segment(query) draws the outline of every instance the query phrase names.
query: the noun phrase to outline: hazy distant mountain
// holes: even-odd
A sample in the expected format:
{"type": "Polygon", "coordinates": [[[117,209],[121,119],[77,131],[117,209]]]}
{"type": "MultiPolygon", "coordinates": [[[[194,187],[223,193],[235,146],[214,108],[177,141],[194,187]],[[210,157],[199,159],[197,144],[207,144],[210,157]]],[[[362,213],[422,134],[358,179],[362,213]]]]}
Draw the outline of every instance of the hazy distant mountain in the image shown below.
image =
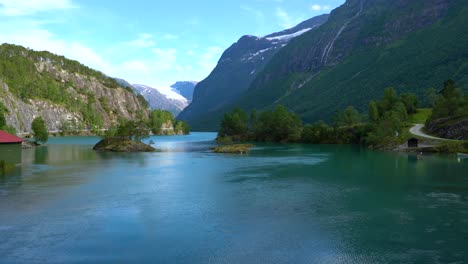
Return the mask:
{"type": "Polygon", "coordinates": [[[146,85],[138,84],[133,84],[134,89],[144,97],[148,102],[152,110],[157,109],[166,110],[170,112],[175,116],[179,115],[182,110],[187,107],[189,103],[187,99],[180,95],[174,92],[168,92],[169,89],[164,90],[165,94],[164,94],[157,89],[146,85]]]}

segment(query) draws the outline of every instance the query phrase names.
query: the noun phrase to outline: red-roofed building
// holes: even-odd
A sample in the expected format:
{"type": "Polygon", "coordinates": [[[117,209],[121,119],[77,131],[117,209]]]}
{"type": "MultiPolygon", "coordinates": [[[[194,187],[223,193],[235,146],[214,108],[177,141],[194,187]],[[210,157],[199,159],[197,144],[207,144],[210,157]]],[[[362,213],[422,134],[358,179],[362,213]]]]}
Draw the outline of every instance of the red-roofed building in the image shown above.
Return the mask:
{"type": "Polygon", "coordinates": [[[16,136],[0,130],[0,144],[19,144],[23,142],[24,141],[23,139],[16,136]]]}

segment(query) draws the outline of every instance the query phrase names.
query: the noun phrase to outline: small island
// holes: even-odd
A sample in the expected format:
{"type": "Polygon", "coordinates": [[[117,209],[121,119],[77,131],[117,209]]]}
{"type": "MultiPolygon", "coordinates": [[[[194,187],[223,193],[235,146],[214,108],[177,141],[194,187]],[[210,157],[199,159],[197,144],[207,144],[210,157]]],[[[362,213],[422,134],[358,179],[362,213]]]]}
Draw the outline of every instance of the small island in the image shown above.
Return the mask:
{"type": "Polygon", "coordinates": [[[152,152],[156,151],[156,149],[144,143],[124,138],[106,138],[108,139],[103,139],[96,144],[93,148],[93,150],[104,152],[152,152]]]}
{"type": "Polygon", "coordinates": [[[214,153],[218,153],[237,154],[247,154],[250,150],[251,148],[255,147],[254,145],[250,144],[234,144],[232,145],[223,145],[216,147],[212,149],[214,153]]]}
{"type": "Polygon", "coordinates": [[[143,139],[148,138],[151,134],[156,135],[184,135],[189,134],[189,126],[184,121],[176,121],[169,111],[155,110],[151,114],[149,119],[144,117],[134,120],[121,120],[121,123],[108,129],[102,136],[102,140],[93,147],[93,150],[104,152],[153,152],[157,150],[151,146],[142,142],[143,139]]]}
{"type": "Polygon", "coordinates": [[[141,119],[139,120],[130,120],[124,121],[117,126],[105,132],[106,133],[102,136],[102,140],[97,143],[93,148],[93,150],[104,152],[152,152],[156,151],[156,149],[142,142],[142,139],[149,137],[150,133],[150,129],[147,124],[148,123],[141,119]]]}

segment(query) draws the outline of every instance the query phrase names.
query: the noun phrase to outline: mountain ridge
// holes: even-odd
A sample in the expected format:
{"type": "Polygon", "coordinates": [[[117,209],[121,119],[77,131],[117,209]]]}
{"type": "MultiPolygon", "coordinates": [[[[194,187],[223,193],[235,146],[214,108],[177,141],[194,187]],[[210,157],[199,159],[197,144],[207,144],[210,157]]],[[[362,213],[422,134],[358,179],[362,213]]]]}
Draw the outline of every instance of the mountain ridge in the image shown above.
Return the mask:
{"type": "Polygon", "coordinates": [[[207,78],[197,84],[193,97],[192,103],[180,114],[179,118],[188,121],[194,125],[198,122],[196,120],[209,112],[213,113],[220,109],[247,90],[255,76],[259,73],[272,57],[292,39],[301,34],[293,35],[299,32],[303,34],[307,31],[313,30],[326,21],[329,15],[322,15],[310,19],[301,23],[293,28],[261,37],[246,35],[242,36],[237,42],[232,44],[222,55],[218,62],[217,66],[207,78]]]}
{"type": "Polygon", "coordinates": [[[465,48],[468,44],[467,19],[463,14],[467,11],[467,3],[460,0],[402,0],[391,2],[380,0],[348,0],[345,4],[332,11],[327,21],[316,29],[307,32],[291,40],[285,47],[278,51],[263,69],[255,77],[246,91],[215,112],[209,112],[204,116],[195,120],[188,120],[195,130],[216,130],[222,114],[236,107],[261,110],[273,108],[276,104],[283,104],[289,109],[298,113],[303,120],[308,123],[320,120],[330,120],[336,111],[353,104],[362,112],[366,112],[369,101],[380,97],[387,86],[394,86],[398,92],[413,92],[422,98],[426,89],[432,87],[438,87],[447,79],[452,78],[462,85],[466,85],[468,72],[465,48]]]}
{"type": "Polygon", "coordinates": [[[170,112],[176,117],[184,108],[188,106],[188,101],[184,98],[182,100],[171,98],[157,90],[157,89],[146,85],[138,84],[133,84],[134,89],[140,94],[148,101],[150,108],[154,110],[156,109],[165,110],[170,112]]]}

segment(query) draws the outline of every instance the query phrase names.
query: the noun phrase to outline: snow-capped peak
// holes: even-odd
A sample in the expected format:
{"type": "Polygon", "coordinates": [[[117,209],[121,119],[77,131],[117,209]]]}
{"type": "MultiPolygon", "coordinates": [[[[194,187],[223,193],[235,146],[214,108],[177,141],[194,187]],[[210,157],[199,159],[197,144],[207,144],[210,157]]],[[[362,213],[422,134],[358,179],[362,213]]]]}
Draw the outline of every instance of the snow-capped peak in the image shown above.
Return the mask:
{"type": "Polygon", "coordinates": [[[146,89],[152,89],[156,90],[167,97],[169,99],[177,100],[180,101],[187,102],[187,99],[181,95],[174,91],[173,91],[171,87],[152,87],[144,85],[138,84],[134,84],[134,86],[138,86],[143,88],[146,89]]]}
{"type": "Polygon", "coordinates": [[[270,41],[276,40],[283,41],[287,41],[291,39],[299,36],[311,30],[313,28],[306,28],[291,34],[284,35],[272,37],[267,37],[266,39],[270,41]]]}

